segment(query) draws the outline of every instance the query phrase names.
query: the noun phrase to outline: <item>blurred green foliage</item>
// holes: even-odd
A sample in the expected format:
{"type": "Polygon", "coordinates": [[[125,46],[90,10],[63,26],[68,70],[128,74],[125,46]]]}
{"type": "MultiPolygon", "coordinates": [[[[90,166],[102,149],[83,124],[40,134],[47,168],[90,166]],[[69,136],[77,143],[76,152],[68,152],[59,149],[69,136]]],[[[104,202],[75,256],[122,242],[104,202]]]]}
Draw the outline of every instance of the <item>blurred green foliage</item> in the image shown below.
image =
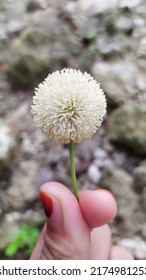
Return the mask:
{"type": "Polygon", "coordinates": [[[18,234],[6,248],[5,250],[5,254],[7,257],[11,257],[15,255],[19,250],[24,249],[26,254],[29,255],[30,255],[38,239],[40,234],[40,230],[38,228],[34,227],[30,227],[29,225],[25,224],[18,233],[18,234]]]}

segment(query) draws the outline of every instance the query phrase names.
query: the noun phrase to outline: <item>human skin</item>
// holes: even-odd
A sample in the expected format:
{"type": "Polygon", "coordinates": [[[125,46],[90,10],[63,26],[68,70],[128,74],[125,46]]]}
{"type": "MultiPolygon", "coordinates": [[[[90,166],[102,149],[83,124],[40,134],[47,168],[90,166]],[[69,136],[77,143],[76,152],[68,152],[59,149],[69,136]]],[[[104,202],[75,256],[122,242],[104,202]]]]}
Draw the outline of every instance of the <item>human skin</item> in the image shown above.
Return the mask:
{"type": "Polygon", "coordinates": [[[79,202],[74,196],[70,190],[62,184],[55,182],[50,182],[43,185],[40,189],[40,196],[47,218],[47,220],[39,239],[31,255],[30,260],[55,260],[53,259],[62,260],[92,260],[132,260],[133,256],[128,250],[118,246],[112,246],[111,239],[111,232],[110,227],[106,224],[116,216],[117,208],[115,198],[109,191],[101,189],[93,191],[91,190],[84,190],[79,193],[79,202]]]}

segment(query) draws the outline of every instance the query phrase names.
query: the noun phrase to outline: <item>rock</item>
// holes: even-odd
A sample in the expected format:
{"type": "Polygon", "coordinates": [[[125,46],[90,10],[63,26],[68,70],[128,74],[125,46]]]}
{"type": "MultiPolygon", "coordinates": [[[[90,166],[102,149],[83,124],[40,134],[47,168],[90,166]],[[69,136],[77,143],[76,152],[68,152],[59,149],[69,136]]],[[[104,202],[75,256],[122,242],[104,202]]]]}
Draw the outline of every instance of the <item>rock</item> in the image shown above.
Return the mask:
{"type": "Polygon", "coordinates": [[[19,222],[15,221],[15,219],[16,218],[16,214],[13,216],[13,213],[9,214],[6,214],[2,220],[1,219],[0,236],[0,250],[4,250],[7,245],[11,242],[12,238],[12,236],[16,236],[16,235],[20,229],[21,225],[20,224],[20,220],[19,222]],[[15,218],[14,218],[14,216],[15,216],[15,218]]]}
{"type": "Polygon", "coordinates": [[[33,28],[29,28],[25,30],[21,35],[19,39],[20,41],[19,40],[18,44],[25,44],[23,45],[27,47],[31,46],[29,47],[33,47],[36,48],[34,47],[44,46],[48,45],[49,41],[49,37],[47,33],[43,32],[33,28]]]}
{"type": "Polygon", "coordinates": [[[76,34],[73,34],[70,26],[63,24],[61,20],[52,19],[50,26],[44,31],[41,29],[30,28],[26,30],[22,33],[17,41],[13,46],[10,51],[10,59],[8,63],[7,72],[8,79],[10,83],[13,88],[31,89],[37,86],[43,79],[47,77],[48,73],[53,71],[58,70],[63,67],[67,64],[69,58],[73,55],[77,55],[81,49],[80,50],[81,45],[78,38],[76,34]],[[55,28],[54,25],[54,20],[55,22],[55,28]]]}
{"type": "Polygon", "coordinates": [[[12,37],[19,34],[21,32],[26,28],[27,24],[27,19],[25,18],[20,21],[20,19],[15,18],[15,19],[8,22],[7,27],[7,34],[12,37]]]}
{"type": "Polygon", "coordinates": [[[104,169],[108,167],[113,166],[113,161],[111,159],[107,158],[105,160],[95,159],[94,162],[95,166],[100,169],[104,169]]]}
{"type": "Polygon", "coordinates": [[[137,208],[138,202],[138,198],[135,192],[133,191],[132,186],[133,181],[131,176],[125,171],[122,169],[114,167],[109,167],[104,171],[103,176],[100,182],[100,185],[104,188],[108,189],[109,190],[113,193],[115,197],[117,202],[118,208],[117,218],[121,221],[123,228],[130,229],[131,219],[133,215],[137,208]]]}
{"type": "Polygon", "coordinates": [[[106,151],[101,148],[97,148],[94,153],[94,157],[97,159],[104,160],[107,158],[107,155],[106,151]]]}
{"type": "Polygon", "coordinates": [[[127,159],[126,156],[126,154],[121,152],[115,152],[113,156],[113,158],[114,162],[117,167],[120,166],[118,167],[123,166],[127,159]]]}
{"type": "Polygon", "coordinates": [[[142,37],[144,38],[140,39],[138,48],[137,53],[138,57],[142,58],[146,58],[146,37],[142,37]]]}
{"type": "Polygon", "coordinates": [[[37,185],[39,188],[45,183],[51,181],[55,180],[54,179],[54,174],[52,170],[50,169],[52,168],[48,168],[44,167],[40,169],[38,178],[37,185]]]}
{"type": "Polygon", "coordinates": [[[41,9],[41,3],[40,5],[39,1],[33,0],[34,1],[29,1],[27,5],[27,11],[29,12],[33,12],[38,10],[41,9]]]}
{"type": "Polygon", "coordinates": [[[7,11],[8,6],[7,8],[8,5],[8,2],[10,2],[10,0],[4,1],[6,0],[1,0],[0,3],[0,11],[2,14],[2,16],[4,12],[5,14],[7,11]]]}
{"type": "Polygon", "coordinates": [[[79,0],[77,3],[77,5],[81,11],[86,12],[87,10],[89,14],[94,15],[107,12],[109,10],[113,10],[117,8],[118,6],[118,2],[120,1],[116,0],[111,0],[110,2],[107,0],[101,1],[103,0],[97,0],[99,1],[93,0],[90,1],[86,0],[79,0]]]}
{"type": "MultiPolygon", "coordinates": [[[[6,193],[3,189],[1,190],[0,188],[0,216],[3,215],[3,212],[8,210],[9,206],[10,206],[9,203],[8,198],[6,193]]],[[[1,182],[0,185],[1,187],[1,182]]]]}
{"type": "Polygon", "coordinates": [[[134,30],[134,34],[133,35],[135,40],[137,44],[135,50],[136,48],[137,61],[140,68],[142,71],[143,75],[146,69],[146,42],[145,21],[146,16],[144,10],[145,12],[146,4],[145,7],[142,7],[141,5],[141,10],[138,12],[141,17],[141,20],[144,20],[144,22],[140,22],[139,26],[136,26],[134,30]]]}
{"type": "Polygon", "coordinates": [[[59,22],[56,24],[56,28],[52,29],[50,36],[50,50],[51,66],[54,70],[54,68],[58,70],[59,69],[68,63],[68,59],[74,57],[78,56],[81,52],[82,51],[82,47],[80,39],[76,32],[72,30],[71,26],[66,24],[67,23],[59,22]]]}
{"type": "Polygon", "coordinates": [[[124,170],[119,168],[111,167],[112,168],[107,168],[104,172],[101,182],[101,185],[108,189],[112,191],[116,194],[123,194],[127,192],[128,192],[129,188],[131,188],[132,184],[132,179],[130,175],[125,171],[124,170]]]}
{"type": "Polygon", "coordinates": [[[145,260],[146,258],[146,243],[142,238],[138,236],[136,236],[129,238],[125,238],[119,241],[118,244],[119,245],[124,247],[131,251],[131,252],[134,256],[136,259],[141,260],[145,260]]]}
{"type": "Polygon", "coordinates": [[[139,90],[139,99],[142,99],[142,97],[144,101],[144,98],[146,94],[145,95],[146,91],[146,82],[144,73],[141,73],[139,70],[139,76],[138,74],[136,83],[139,90]],[[141,95],[140,93],[141,91],[141,95]]]}
{"type": "Polygon", "coordinates": [[[139,201],[142,211],[144,211],[145,214],[146,208],[146,188],[144,188],[140,196],[139,201]]]}
{"type": "Polygon", "coordinates": [[[145,187],[146,189],[146,161],[142,162],[139,166],[135,168],[133,172],[134,176],[134,189],[135,189],[137,193],[141,193],[142,192],[145,187]]]}
{"type": "Polygon", "coordinates": [[[20,209],[25,207],[29,204],[35,202],[38,198],[37,179],[38,170],[38,166],[36,162],[31,160],[29,161],[23,161],[14,172],[12,178],[12,183],[8,190],[7,191],[8,198],[11,205],[14,209],[20,209]]]}
{"type": "Polygon", "coordinates": [[[21,33],[20,37],[13,47],[10,52],[10,60],[8,64],[7,73],[8,78],[13,88],[22,88],[26,89],[33,88],[39,84],[48,74],[49,68],[49,59],[47,47],[49,42],[49,38],[47,34],[37,30],[33,29],[29,29],[21,33]]]}
{"type": "Polygon", "coordinates": [[[33,227],[44,224],[45,222],[46,216],[45,218],[43,207],[42,209],[42,205],[40,202],[40,208],[39,206],[38,211],[30,209],[27,209],[25,213],[21,214],[21,220],[26,223],[33,227]]]}
{"type": "Polygon", "coordinates": [[[48,68],[47,59],[46,61],[42,59],[38,59],[33,56],[29,55],[22,55],[20,59],[14,64],[9,65],[8,72],[7,71],[9,81],[14,89],[17,88],[29,89],[32,88],[36,86],[47,76],[48,72],[48,68]],[[23,73],[26,73],[26,75],[23,75],[23,73]]]}
{"type": "Polygon", "coordinates": [[[5,168],[9,167],[12,158],[17,144],[16,139],[16,135],[14,130],[7,124],[2,120],[0,120],[0,176],[1,176],[5,168]]]}
{"type": "Polygon", "coordinates": [[[108,159],[108,155],[107,153],[104,149],[100,148],[97,148],[94,153],[94,159],[95,157],[94,164],[95,166],[100,169],[101,167],[101,169],[105,168],[109,166],[112,166],[113,164],[112,160],[109,157],[108,159]]]}
{"type": "MultiPolygon", "coordinates": [[[[133,43],[131,46],[131,37],[130,39],[127,37],[122,33],[118,32],[115,36],[111,38],[111,36],[106,34],[100,35],[101,36],[97,37],[96,44],[97,51],[105,58],[110,58],[114,57],[119,56],[127,49],[132,49],[133,45],[133,43]]],[[[108,29],[109,27],[107,23],[108,29]]],[[[110,62],[107,63],[110,64],[110,62]]],[[[113,61],[112,63],[114,64],[113,61]]],[[[94,67],[93,68],[94,70],[94,67]]],[[[96,71],[95,72],[96,74],[96,71]]]]}
{"type": "Polygon", "coordinates": [[[69,1],[68,2],[65,7],[65,13],[67,13],[71,19],[73,23],[77,29],[81,37],[86,38],[90,40],[95,37],[96,37],[97,28],[96,27],[97,22],[96,18],[92,17],[88,9],[86,11],[82,11],[82,7],[79,6],[77,2],[69,1]],[[75,15],[76,13],[76,17],[75,15]]]}
{"type": "Polygon", "coordinates": [[[142,155],[146,154],[146,124],[145,126],[146,120],[146,102],[140,103],[131,102],[131,103],[122,106],[113,112],[109,119],[108,124],[108,133],[109,139],[115,142],[126,146],[133,150],[134,153],[137,154],[142,155]]]}
{"type": "Polygon", "coordinates": [[[0,29],[0,64],[2,64],[6,62],[7,60],[8,54],[7,49],[9,45],[9,42],[7,34],[5,28],[6,27],[1,24],[0,29]]]}
{"type": "MultiPolygon", "coordinates": [[[[81,176],[81,174],[85,174],[87,171],[89,167],[90,163],[89,162],[85,162],[78,159],[76,159],[75,162],[76,174],[77,176],[81,176]]],[[[69,169],[68,173],[70,174],[70,167],[67,169],[69,169]]]]}
{"type": "Polygon", "coordinates": [[[129,17],[129,15],[125,16],[127,15],[123,15],[119,16],[115,21],[114,24],[116,29],[120,31],[122,31],[126,33],[130,33],[133,29],[133,22],[132,17],[129,17]]]}
{"type": "Polygon", "coordinates": [[[76,145],[76,154],[79,158],[80,159],[85,162],[85,161],[87,162],[91,162],[91,161],[93,158],[93,154],[97,146],[97,144],[93,139],[92,137],[91,139],[84,141],[80,144],[76,145]]]}
{"type": "Polygon", "coordinates": [[[144,239],[145,241],[146,237],[146,223],[143,223],[142,230],[142,236],[144,239]]]}
{"type": "Polygon", "coordinates": [[[135,7],[141,3],[143,1],[141,0],[132,0],[134,1],[128,0],[121,0],[120,3],[120,7],[123,8],[131,8],[135,7]]]}
{"type": "Polygon", "coordinates": [[[105,61],[99,62],[99,61],[94,64],[92,69],[92,73],[96,79],[96,80],[100,82],[106,94],[110,104],[116,106],[121,104],[132,98],[137,95],[138,91],[136,87],[135,76],[136,78],[137,72],[137,67],[135,61],[133,61],[128,58],[127,59],[104,62],[105,61]],[[127,71],[124,70],[126,69],[127,71]]]}
{"type": "MultiPolygon", "coordinates": [[[[28,209],[26,212],[22,213],[15,211],[8,213],[1,219],[0,236],[0,251],[5,249],[17,235],[21,229],[23,225],[25,225],[26,224],[32,226],[30,227],[35,227],[45,222],[45,216],[42,210],[37,212],[31,209],[28,209]]],[[[20,257],[24,257],[24,252],[21,252],[22,256],[20,257]]]]}
{"type": "Polygon", "coordinates": [[[98,167],[93,164],[89,166],[91,167],[88,168],[88,173],[87,171],[88,176],[91,181],[92,182],[96,184],[99,183],[100,180],[102,175],[100,169],[99,171],[98,167]]]}

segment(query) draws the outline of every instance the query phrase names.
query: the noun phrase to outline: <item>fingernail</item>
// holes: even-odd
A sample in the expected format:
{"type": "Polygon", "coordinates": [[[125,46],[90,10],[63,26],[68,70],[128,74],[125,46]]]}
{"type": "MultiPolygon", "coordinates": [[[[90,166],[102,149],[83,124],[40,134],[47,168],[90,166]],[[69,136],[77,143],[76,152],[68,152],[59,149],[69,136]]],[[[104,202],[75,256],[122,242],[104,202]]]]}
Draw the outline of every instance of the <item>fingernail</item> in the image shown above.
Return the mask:
{"type": "Polygon", "coordinates": [[[55,198],[48,195],[47,193],[40,191],[40,197],[43,205],[44,211],[47,217],[48,217],[48,221],[47,221],[50,225],[54,226],[59,227],[62,225],[63,221],[63,217],[62,212],[61,205],[58,199],[55,198]]]}

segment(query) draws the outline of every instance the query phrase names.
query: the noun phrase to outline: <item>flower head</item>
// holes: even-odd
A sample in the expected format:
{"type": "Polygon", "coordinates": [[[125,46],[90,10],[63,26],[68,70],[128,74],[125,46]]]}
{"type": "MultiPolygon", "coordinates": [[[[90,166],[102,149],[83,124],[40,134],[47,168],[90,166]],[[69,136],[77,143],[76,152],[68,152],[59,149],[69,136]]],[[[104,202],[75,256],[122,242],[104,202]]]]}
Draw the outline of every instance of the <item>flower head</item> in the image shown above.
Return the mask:
{"type": "Polygon", "coordinates": [[[104,94],[98,83],[94,79],[91,75],[87,73],[83,73],[79,70],[71,69],[63,69],[63,70],[54,72],[54,73],[48,75],[48,76],[35,90],[35,94],[33,98],[33,104],[31,108],[31,111],[34,117],[34,121],[36,122],[38,127],[42,128],[42,130],[58,143],[68,143],[71,141],[78,143],[85,139],[90,138],[94,134],[101,124],[101,123],[106,112],[106,102],[104,94]]]}

